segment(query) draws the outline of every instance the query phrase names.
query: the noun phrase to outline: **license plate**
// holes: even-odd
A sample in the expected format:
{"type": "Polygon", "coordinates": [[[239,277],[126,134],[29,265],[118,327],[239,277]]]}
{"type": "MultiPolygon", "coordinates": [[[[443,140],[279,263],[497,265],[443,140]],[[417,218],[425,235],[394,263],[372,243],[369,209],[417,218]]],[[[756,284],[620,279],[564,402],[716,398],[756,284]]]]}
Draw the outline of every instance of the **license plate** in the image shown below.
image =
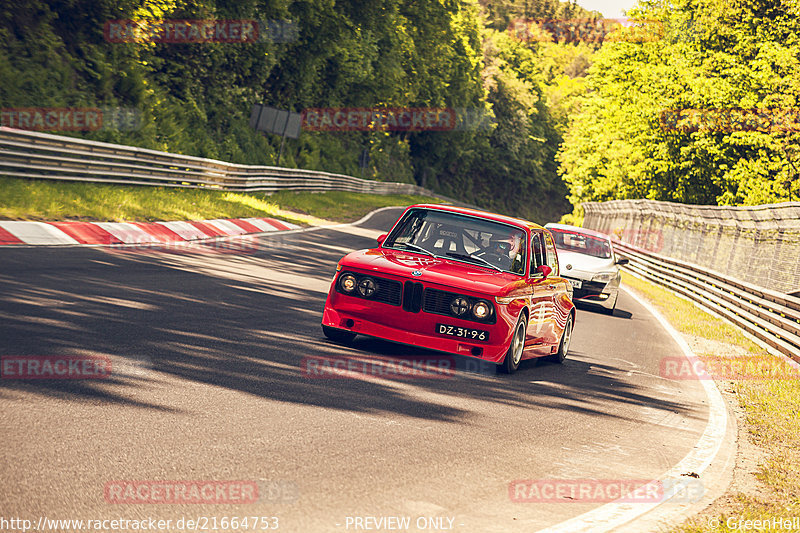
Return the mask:
{"type": "Polygon", "coordinates": [[[481,341],[485,342],[489,340],[489,332],[485,330],[475,329],[443,324],[436,324],[436,332],[440,334],[462,338],[470,340],[481,341]]]}
{"type": "Polygon", "coordinates": [[[582,286],[582,282],[581,280],[569,279],[570,282],[573,287],[576,288],[580,289],[582,286]]]}

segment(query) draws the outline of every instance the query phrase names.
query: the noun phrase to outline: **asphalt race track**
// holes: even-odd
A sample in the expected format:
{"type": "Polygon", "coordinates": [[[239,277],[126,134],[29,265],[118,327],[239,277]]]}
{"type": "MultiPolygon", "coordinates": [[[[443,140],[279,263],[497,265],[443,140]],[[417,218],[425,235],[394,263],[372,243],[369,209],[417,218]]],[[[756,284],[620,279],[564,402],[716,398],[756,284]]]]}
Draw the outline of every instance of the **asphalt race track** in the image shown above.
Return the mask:
{"type": "Polygon", "coordinates": [[[400,211],[380,211],[364,224],[265,236],[244,249],[210,250],[199,247],[167,252],[127,251],[82,247],[0,249],[0,356],[106,356],[111,362],[111,375],[104,379],[0,379],[0,482],[0,510],[3,517],[94,520],[155,518],[173,521],[170,531],[182,531],[176,521],[206,517],[206,531],[246,531],[210,526],[224,517],[277,517],[280,532],[389,531],[385,517],[410,517],[409,531],[530,532],[559,523],[602,505],[602,501],[516,502],[510,497],[509,484],[519,480],[654,480],[690,453],[706,427],[709,413],[707,395],[698,381],[661,378],[660,359],[681,356],[680,349],[646,309],[622,292],[614,316],[579,309],[571,349],[565,365],[527,362],[512,376],[500,375],[474,360],[455,356],[457,371],[442,378],[385,378],[372,373],[326,380],[303,372],[305,358],[342,355],[363,359],[441,358],[441,354],[361,337],[349,348],[326,340],[320,329],[321,310],[337,260],[350,250],[371,246],[378,235],[390,227],[400,211]],[[181,481],[198,482],[240,481],[260,486],[256,502],[128,503],[117,501],[108,489],[138,481],[181,481]]]}

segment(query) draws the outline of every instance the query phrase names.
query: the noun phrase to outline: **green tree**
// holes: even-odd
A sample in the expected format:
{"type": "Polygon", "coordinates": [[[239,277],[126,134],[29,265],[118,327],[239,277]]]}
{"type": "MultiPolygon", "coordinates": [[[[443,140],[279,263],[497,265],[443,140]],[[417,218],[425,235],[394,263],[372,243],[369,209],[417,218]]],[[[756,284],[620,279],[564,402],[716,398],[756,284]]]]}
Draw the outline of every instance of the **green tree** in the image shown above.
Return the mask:
{"type": "Polygon", "coordinates": [[[791,200],[791,185],[797,178],[796,133],[777,131],[743,131],[736,126],[694,124],[700,128],[689,128],[670,120],[670,110],[700,109],[709,117],[715,110],[797,108],[800,91],[800,53],[798,4],[787,0],[678,0],[669,6],[659,1],[646,2],[634,15],[661,21],[664,30],[662,39],[638,42],[621,32],[615,42],[606,42],[594,57],[579,111],[573,115],[559,155],[563,177],[570,187],[570,199],[574,206],[584,201],[623,198],[646,198],[697,204],[755,204],[791,200]]]}

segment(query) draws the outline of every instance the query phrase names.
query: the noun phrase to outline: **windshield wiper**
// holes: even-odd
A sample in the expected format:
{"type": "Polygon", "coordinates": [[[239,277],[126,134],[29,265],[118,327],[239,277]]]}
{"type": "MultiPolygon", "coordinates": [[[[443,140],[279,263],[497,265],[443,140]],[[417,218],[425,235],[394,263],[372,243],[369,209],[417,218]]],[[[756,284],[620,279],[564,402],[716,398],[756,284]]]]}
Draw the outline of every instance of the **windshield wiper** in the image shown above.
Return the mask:
{"type": "Polygon", "coordinates": [[[410,243],[396,243],[395,246],[400,245],[401,245],[418,252],[435,257],[434,253],[417,245],[410,243]]]}
{"type": "Polygon", "coordinates": [[[502,272],[503,270],[495,265],[480,257],[472,255],[469,255],[451,252],[447,252],[447,256],[468,260],[476,260],[481,263],[482,263],[491,268],[502,272]]]}

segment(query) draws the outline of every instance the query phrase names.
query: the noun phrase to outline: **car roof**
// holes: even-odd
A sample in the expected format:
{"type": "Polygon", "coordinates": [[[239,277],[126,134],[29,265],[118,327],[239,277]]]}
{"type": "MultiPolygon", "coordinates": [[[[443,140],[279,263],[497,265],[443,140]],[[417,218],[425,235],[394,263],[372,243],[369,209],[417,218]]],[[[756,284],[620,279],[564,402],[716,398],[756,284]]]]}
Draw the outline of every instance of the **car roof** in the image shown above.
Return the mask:
{"type": "Polygon", "coordinates": [[[569,231],[576,233],[580,233],[591,236],[604,239],[610,239],[610,236],[604,233],[593,230],[586,228],[576,226],[561,224],[551,223],[545,224],[545,228],[569,231]]]}
{"type": "Polygon", "coordinates": [[[498,214],[482,210],[442,204],[417,204],[408,207],[408,209],[417,208],[422,208],[456,213],[461,214],[470,215],[490,220],[539,230],[544,229],[541,225],[522,219],[498,214]]]}

